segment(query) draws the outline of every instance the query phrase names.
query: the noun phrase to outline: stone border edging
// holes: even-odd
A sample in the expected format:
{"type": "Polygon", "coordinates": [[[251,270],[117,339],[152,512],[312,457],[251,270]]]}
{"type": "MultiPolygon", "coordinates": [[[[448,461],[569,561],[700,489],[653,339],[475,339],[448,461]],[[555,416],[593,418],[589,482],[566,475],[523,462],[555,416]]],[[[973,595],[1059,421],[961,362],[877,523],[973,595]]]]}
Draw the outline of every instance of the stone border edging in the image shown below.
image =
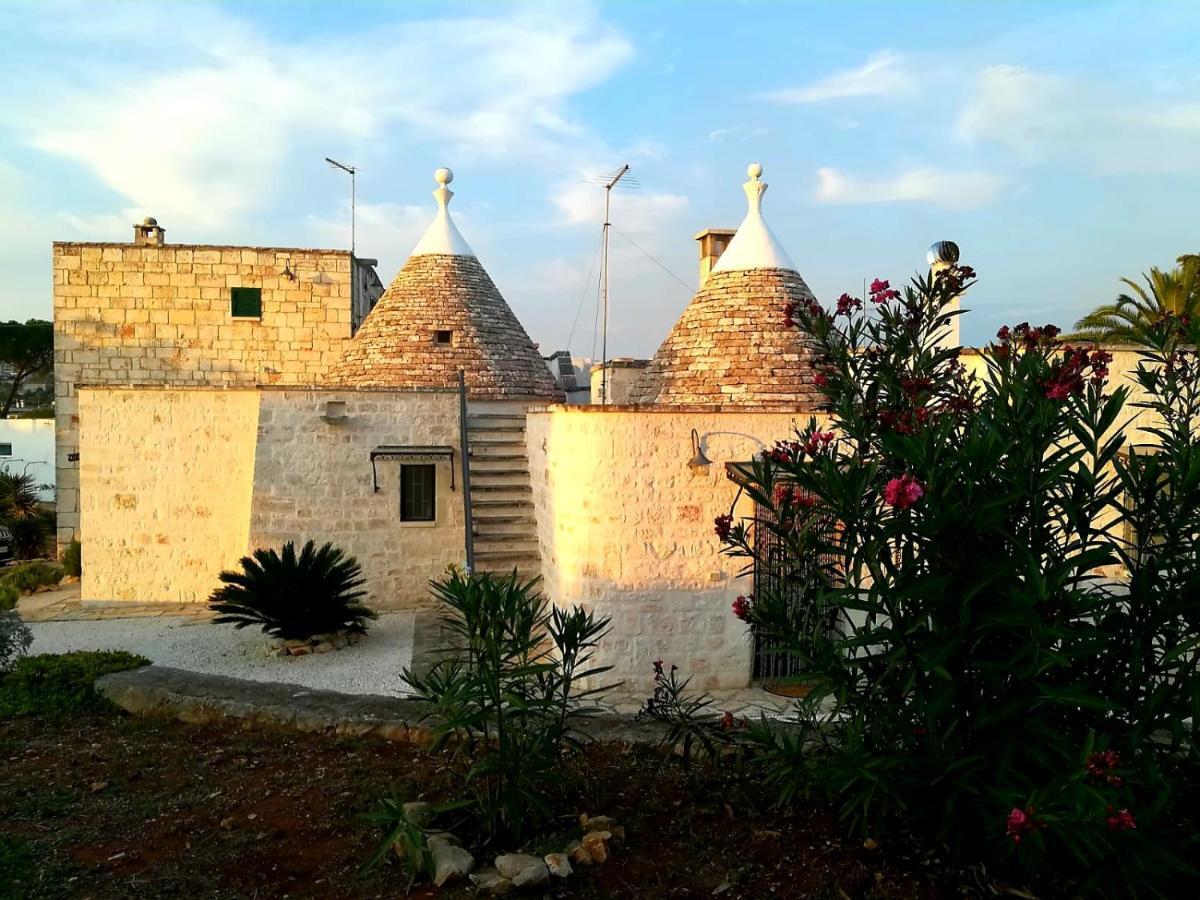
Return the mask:
{"type": "MultiPolygon", "coordinates": [[[[245,724],[327,734],[376,737],[399,743],[425,746],[433,741],[433,730],[428,720],[422,720],[420,705],[415,701],[388,696],[347,694],[276,682],[260,682],[154,665],[105,675],[95,681],[95,689],[117,706],[136,716],[170,718],[197,725],[220,721],[238,721],[245,724]]],[[[593,740],[610,743],[658,744],[666,734],[666,727],[658,723],[637,722],[632,715],[604,715],[587,718],[578,730],[593,740]]]]}

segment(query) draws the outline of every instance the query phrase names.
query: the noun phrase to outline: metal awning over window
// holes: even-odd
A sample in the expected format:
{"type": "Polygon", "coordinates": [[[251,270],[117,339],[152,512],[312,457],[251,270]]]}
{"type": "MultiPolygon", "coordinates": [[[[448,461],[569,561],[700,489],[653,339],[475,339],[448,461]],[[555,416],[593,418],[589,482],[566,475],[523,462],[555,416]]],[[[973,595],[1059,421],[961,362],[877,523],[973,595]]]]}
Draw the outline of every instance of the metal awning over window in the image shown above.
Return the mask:
{"type": "Polygon", "coordinates": [[[370,451],[374,492],[379,490],[376,462],[380,460],[416,463],[446,460],[451,463],[451,490],[455,490],[454,462],[454,448],[450,446],[416,446],[382,445],[370,451]]]}

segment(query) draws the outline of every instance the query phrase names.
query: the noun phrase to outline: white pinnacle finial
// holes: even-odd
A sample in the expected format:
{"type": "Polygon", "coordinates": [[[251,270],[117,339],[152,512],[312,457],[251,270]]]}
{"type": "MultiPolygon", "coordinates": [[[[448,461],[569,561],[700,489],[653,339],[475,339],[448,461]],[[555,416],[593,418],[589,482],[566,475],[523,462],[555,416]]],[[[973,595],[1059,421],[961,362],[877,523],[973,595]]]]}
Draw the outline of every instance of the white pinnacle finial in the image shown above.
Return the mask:
{"type": "Polygon", "coordinates": [[[439,208],[435,219],[411,255],[440,255],[473,256],[475,255],[454,224],[448,212],[448,203],[455,193],[448,188],[454,177],[452,170],[446,167],[441,167],[434,171],[434,178],[438,188],[432,192],[438,203],[439,208]]]}
{"type": "Polygon", "coordinates": [[[710,273],[753,269],[776,268],[795,270],[795,267],[763,219],[761,210],[762,198],[768,187],[767,183],[760,180],[763,172],[762,164],[756,162],[750,164],[746,170],[750,180],[742,185],[747,199],[748,211],[736,234],[710,273]]]}

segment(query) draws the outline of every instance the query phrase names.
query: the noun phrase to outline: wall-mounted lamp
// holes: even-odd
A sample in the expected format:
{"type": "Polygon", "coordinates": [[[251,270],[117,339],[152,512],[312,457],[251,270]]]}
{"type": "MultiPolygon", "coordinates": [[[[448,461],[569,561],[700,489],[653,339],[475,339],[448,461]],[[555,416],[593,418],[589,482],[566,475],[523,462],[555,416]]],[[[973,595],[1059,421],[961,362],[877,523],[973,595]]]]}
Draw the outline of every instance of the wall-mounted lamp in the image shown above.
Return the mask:
{"type": "Polygon", "coordinates": [[[283,271],[281,272],[281,276],[293,282],[297,280],[297,275],[295,271],[290,268],[290,260],[285,262],[285,266],[283,271]]]}
{"type": "Polygon", "coordinates": [[[702,475],[707,474],[712,462],[704,453],[700,443],[700,440],[697,429],[693,428],[691,434],[692,439],[693,455],[687,465],[694,475],[702,475]]]}

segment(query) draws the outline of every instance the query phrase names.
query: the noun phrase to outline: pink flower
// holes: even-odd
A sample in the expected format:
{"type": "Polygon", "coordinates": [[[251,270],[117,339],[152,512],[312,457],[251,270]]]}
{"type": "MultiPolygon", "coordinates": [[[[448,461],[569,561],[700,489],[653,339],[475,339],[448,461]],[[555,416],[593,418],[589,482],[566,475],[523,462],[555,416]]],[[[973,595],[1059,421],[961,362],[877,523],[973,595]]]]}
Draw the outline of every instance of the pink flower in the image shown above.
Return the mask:
{"type": "Polygon", "coordinates": [[[828,383],[828,377],[819,373],[813,376],[813,383],[819,387],[825,387],[828,383]]]}
{"type": "Polygon", "coordinates": [[[735,725],[735,721],[733,713],[730,711],[726,711],[723,716],[721,722],[721,726],[722,730],[731,730],[735,725]]]}
{"type": "Polygon", "coordinates": [[[881,304],[891,299],[900,297],[898,290],[890,289],[889,281],[877,279],[873,280],[869,290],[871,303],[881,304]]]}
{"type": "Polygon", "coordinates": [[[656,679],[663,677],[664,672],[663,667],[663,661],[661,658],[653,661],[652,663],[656,679]]]}
{"type": "Polygon", "coordinates": [[[1131,830],[1136,829],[1136,823],[1134,818],[1130,811],[1126,808],[1118,811],[1114,813],[1112,805],[1107,807],[1108,814],[1106,821],[1109,829],[1114,831],[1131,830]]]}
{"type": "Polygon", "coordinates": [[[887,504],[898,509],[906,509],[912,506],[922,498],[925,492],[924,488],[918,480],[910,474],[906,474],[892,479],[885,485],[884,498],[887,504]]]}
{"type": "Polygon", "coordinates": [[[731,515],[720,515],[714,519],[714,531],[720,540],[724,541],[728,539],[732,529],[733,520],[731,515]]]}
{"type": "Polygon", "coordinates": [[[848,293],[844,293],[837,299],[836,314],[839,315],[848,316],[851,311],[862,308],[862,301],[856,298],[851,297],[848,293]]]}
{"type": "Polygon", "coordinates": [[[1034,819],[1035,808],[1031,806],[1026,809],[1013,808],[1006,820],[1006,834],[1015,843],[1019,844],[1024,833],[1043,826],[1042,824],[1034,819]]]}
{"type": "Polygon", "coordinates": [[[748,622],[753,603],[753,595],[749,596],[739,596],[732,602],[732,608],[733,614],[740,620],[748,622]]]}

